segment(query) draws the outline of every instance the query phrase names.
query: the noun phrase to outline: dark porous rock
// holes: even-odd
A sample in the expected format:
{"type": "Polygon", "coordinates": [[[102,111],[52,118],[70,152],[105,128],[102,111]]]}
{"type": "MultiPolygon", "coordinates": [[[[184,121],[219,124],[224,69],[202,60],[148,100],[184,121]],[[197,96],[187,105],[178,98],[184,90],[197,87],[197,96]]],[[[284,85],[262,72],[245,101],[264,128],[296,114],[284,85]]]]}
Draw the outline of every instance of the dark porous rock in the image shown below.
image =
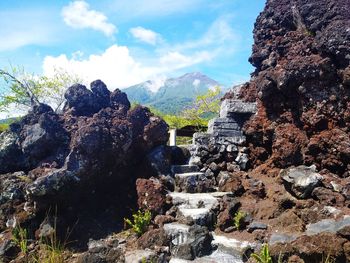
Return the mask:
{"type": "Polygon", "coordinates": [[[185,146],[171,146],[171,156],[172,164],[175,165],[182,165],[187,164],[190,157],[191,156],[189,151],[187,147],[185,146]]]}
{"type": "Polygon", "coordinates": [[[135,108],[130,110],[127,115],[128,119],[133,125],[133,138],[135,151],[136,150],[148,151],[153,148],[160,145],[164,145],[168,140],[169,136],[168,131],[168,126],[165,121],[160,118],[153,115],[148,108],[140,106],[136,106],[135,108]]]}
{"type": "Polygon", "coordinates": [[[19,171],[22,165],[20,161],[18,162],[13,162],[13,159],[14,160],[20,156],[21,156],[21,151],[19,145],[16,143],[18,139],[18,135],[15,133],[10,131],[7,131],[0,133],[0,174],[9,172],[13,172],[19,169],[19,171]]]}
{"type": "Polygon", "coordinates": [[[163,145],[161,145],[152,150],[147,156],[147,161],[151,171],[150,173],[155,176],[168,175],[172,174],[171,173],[171,160],[172,162],[171,153],[171,148],[167,146],[163,145]]]}
{"type": "Polygon", "coordinates": [[[107,263],[120,262],[124,262],[125,247],[120,245],[118,239],[112,236],[109,236],[104,239],[94,240],[90,239],[88,243],[88,251],[81,254],[77,257],[77,263],[92,263],[96,262],[107,263]]]}
{"type": "Polygon", "coordinates": [[[20,251],[19,247],[18,247],[12,239],[3,239],[5,240],[0,240],[0,261],[5,262],[9,262],[10,260],[15,258],[16,256],[20,251]]]}
{"type": "Polygon", "coordinates": [[[92,116],[90,115],[97,112],[104,106],[99,104],[97,100],[95,100],[95,98],[94,94],[83,85],[79,84],[75,84],[69,88],[68,89],[65,94],[66,103],[64,107],[64,111],[66,111],[70,109],[73,115],[80,116],[92,116]]]}
{"type": "Polygon", "coordinates": [[[280,172],[280,176],[283,180],[284,183],[287,190],[297,197],[303,199],[308,198],[311,194],[314,188],[321,184],[322,176],[315,171],[315,167],[299,166],[298,167],[285,169],[280,172]]]}
{"type": "Polygon", "coordinates": [[[228,228],[232,226],[234,221],[233,218],[235,214],[238,210],[241,204],[240,203],[237,199],[228,196],[224,196],[222,200],[220,202],[220,209],[219,213],[217,217],[217,226],[223,231],[228,228]]]}
{"type": "Polygon", "coordinates": [[[197,225],[195,224],[189,228],[189,238],[190,242],[177,246],[175,250],[174,256],[181,259],[189,260],[193,260],[197,257],[201,257],[207,255],[209,255],[212,251],[211,240],[212,242],[213,238],[209,231],[206,227],[197,225]]]}
{"type": "Polygon", "coordinates": [[[153,215],[160,214],[164,214],[168,207],[167,196],[166,198],[167,192],[163,184],[159,180],[155,179],[137,179],[136,183],[136,187],[138,196],[138,204],[139,208],[151,211],[153,215]]]}
{"type": "MultiPolygon", "coordinates": [[[[138,176],[149,177],[146,156],[157,146],[166,145],[168,138],[168,126],[161,118],[156,116],[144,107],[137,107],[132,110],[125,94],[117,91],[111,94],[102,81],[96,81],[91,84],[91,91],[82,85],[77,84],[70,87],[65,94],[67,100],[62,113],[55,113],[49,105],[41,104],[34,107],[22,118],[11,125],[10,131],[0,134],[0,232],[15,219],[29,228],[31,237],[44,218],[53,208],[57,208],[57,221],[64,227],[71,227],[79,221],[77,228],[84,228],[84,231],[75,231],[75,238],[82,247],[90,237],[98,239],[103,235],[107,236],[117,225],[114,221],[122,220],[127,214],[126,207],[137,202],[135,182],[138,176]],[[95,224],[101,221],[110,225],[113,220],[113,226],[102,228],[95,224]]],[[[153,183],[147,184],[143,190],[150,193],[148,199],[144,194],[141,203],[148,202],[153,213],[162,213],[166,202],[165,187],[159,182],[160,187],[153,183]]],[[[37,237],[46,236],[52,232],[52,224],[45,224],[40,227],[37,237]]]]}
{"type": "Polygon", "coordinates": [[[119,113],[126,114],[130,108],[131,106],[131,105],[127,97],[126,93],[123,92],[118,89],[117,89],[111,93],[110,96],[110,104],[112,108],[116,109],[119,113]]]}
{"type": "Polygon", "coordinates": [[[107,88],[106,84],[104,83],[100,80],[96,80],[92,82],[91,82],[90,86],[91,90],[95,96],[95,100],[96,100],[98,104],[102,106],[102,108],[106,108],[106,107],[110,106],[110,95],[111,93],[107,88]]]}
{"type": "Polygon", "coordinates": [[[267,225],[263,223],[255,221],[254,221],[248,225],[247,230],[247,231],[251,233],[252,232],[256,230],[265,230],[267,229],[267,225]]]}

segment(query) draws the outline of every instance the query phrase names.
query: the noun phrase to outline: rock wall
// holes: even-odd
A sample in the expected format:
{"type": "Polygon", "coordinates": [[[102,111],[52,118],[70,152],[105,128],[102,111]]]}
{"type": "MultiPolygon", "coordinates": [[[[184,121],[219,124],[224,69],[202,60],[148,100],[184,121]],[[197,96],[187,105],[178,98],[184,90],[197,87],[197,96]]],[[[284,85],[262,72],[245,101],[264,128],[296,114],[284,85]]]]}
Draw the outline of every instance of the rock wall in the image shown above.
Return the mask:
{"type": "MultiPolygon", "coordinates": [[[[255,25],[253,53],[249,60],[256,68],[250,81],[243,86],[239,96],[246,101],[258,101],[258,114],[245,125],[245,131],[250,147],[250,157],[255,166],[265,163],[265,166],[283,168],[292,165],[304,164],[308,165],[315,164],[318,170],[324,170],[335,174],[341,177],[349,177],[350,147],[350,65],[350,0],[268,0],[264,10],[258,17],[255,25]]],[[[229,98],[233,96],[229,93],[224,97],[229,98]]]]}

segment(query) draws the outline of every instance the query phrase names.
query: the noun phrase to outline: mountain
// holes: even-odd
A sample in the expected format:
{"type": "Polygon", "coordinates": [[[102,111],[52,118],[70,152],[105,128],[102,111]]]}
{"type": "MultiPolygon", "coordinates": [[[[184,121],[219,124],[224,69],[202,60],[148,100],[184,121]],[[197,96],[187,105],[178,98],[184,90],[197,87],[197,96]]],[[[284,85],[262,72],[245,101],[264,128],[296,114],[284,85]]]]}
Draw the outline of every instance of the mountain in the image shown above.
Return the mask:
{"type": "Polygon", "coordinates": [[[196,97],[201,94],[206,93],[208,89],[219,85],[218,82],[199,72],[192,73],[188,73],[177,78],[169,78],[161,83],[157,83],[153,81],[147,81],[122,90],[127,94],[130,101],[133,102],[153,107],[165,113],[175,114],[181,111],[188,105],[193,102],[196,97]]]}

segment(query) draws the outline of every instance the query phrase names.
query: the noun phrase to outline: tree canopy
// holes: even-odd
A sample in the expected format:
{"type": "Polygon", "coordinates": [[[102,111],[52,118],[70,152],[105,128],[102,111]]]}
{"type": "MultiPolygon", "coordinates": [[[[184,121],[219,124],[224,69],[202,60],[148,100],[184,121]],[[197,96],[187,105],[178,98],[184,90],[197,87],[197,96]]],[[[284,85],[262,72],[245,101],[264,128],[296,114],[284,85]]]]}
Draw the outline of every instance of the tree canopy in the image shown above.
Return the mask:
{"type": "Polygon", "coordinates": [[[11,67],[10,70],[4,69],[0,69],[0,76],[4,82],[0,84],[0,112],[8,112],[13,107],[21,109],[27,109],[39,103],[46,103],[53,107],[56,111],[61,108],[64,101],[64,94],[67,88],[72,85],[82,81],[75,75],[67,72],[61,69],[55,69],[53,75],[49,77],[45,76],[39,76],[34,74],[26,73],[23,68],[15,67],[11,67]]]}

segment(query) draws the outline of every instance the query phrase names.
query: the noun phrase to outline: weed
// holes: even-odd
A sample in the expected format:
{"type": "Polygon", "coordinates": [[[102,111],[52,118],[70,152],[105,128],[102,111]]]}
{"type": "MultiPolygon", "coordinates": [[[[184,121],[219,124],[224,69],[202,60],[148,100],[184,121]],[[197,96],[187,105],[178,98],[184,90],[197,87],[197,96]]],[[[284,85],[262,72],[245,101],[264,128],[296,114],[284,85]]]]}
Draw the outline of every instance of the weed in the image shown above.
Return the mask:
{"type": "Polygon", "coordinates": [[[268,244],[264,244],[259,254],[253,253],[252,252],[251,256],[257,263],[273,263],[272,258],[270,255],[269,250],[268,244]]]}
{"type": "Polygon", "coordinates": [[[236,227],[237,230],[239,230],[243,228],[244,220],[246,216],[246,213],[239,211],[235,213],[234,218],[234,222],[233,222],[235,227],[236,227]]]}
{"type": "Polygon", "coordinates": [[[27,254],[28,250],[28,234],[27,229],[23,228],[19,225],[12,229],[12,231],[13,241],[18,245],[20,249],[23,254],[27,254]]]}
{"type": "Polygon", "coordinates": [[[133,219],[133,223],[130,219],[124,219],[125,223],[130,226],[131,226],[134,232],[139,236],[141,236],[145,231],[146,233],[147,228],[149,225],[151,221],[151,212],[147,210],[144,212],[143,212],[140,210],[139,210],[134,214],[132,215],[133,219]]]}

